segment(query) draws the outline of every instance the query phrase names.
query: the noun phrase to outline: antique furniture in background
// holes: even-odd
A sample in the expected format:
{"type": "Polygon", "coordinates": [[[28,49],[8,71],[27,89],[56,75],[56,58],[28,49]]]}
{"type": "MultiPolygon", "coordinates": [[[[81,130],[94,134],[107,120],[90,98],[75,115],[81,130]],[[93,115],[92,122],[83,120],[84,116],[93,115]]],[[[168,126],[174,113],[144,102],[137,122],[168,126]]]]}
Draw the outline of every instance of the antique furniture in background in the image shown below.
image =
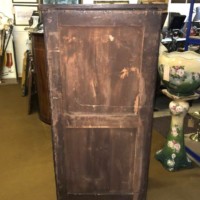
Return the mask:
{"type": "Polygon", "coordinates": [[[46,57],[44,40],[44,36],[42,33],[32,32],[31,35],[32,45],[33,63],[35,72],[38,101],[39,116],[42,121],[49,124],[51,123],[50,105],[49,94],[48,86],[47,73],[47,66],[46,57]]]}
{"type": "Polygon", "coordinates": [[[52,124],[55,170],[56,175],[57,195],[59,200],[131,200],[142,200],[146,198],[151,137],[154,93],[155,89],[158,52],[162,15],[163,10],[166,10],[166,5],[144,5],[136,4],[134,5],[68,5],[64,6],[46,5],[41,6],[44,23],[45,42],[47,55],[49,88],[52,114],[52,124]]]}

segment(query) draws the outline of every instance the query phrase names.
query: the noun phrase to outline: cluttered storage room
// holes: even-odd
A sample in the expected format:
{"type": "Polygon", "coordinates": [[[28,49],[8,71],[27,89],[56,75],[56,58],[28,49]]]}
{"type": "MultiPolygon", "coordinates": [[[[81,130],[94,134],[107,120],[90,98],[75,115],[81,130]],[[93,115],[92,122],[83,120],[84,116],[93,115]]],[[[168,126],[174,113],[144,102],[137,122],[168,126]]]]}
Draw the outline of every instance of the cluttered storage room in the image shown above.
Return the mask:
{"type": "Polygon", "coordinates": [[[0,159],[0,200],[195,200],[199,199],[200,161],[200,0],[0,0],[0,159]]]}

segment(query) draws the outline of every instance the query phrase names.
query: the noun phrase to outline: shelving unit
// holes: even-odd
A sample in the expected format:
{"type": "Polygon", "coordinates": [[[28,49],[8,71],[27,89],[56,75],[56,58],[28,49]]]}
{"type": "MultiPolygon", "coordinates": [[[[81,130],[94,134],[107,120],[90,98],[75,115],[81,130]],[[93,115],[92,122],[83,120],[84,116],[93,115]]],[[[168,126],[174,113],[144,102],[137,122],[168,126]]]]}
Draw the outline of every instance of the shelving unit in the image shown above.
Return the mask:
{"type": "MultiPolygon", "coordinates": [[[[193,141],[189,138],[190,134],[186,134],[185,137],[185,142],[187,155],[198,165],[200,166],[200,150],[199,152],[200,143],[195,141],[193,141]]],[[[194,6],[194,2],[195,4],[196,2],[195,0],[191,0],[189,13],[188,20],[186,36],[185,47],[185,49],[187,52],[189,44],[200,45],[200,36],[198,37],[191,37],[190,34],[192,22],[192,18],[194,6]]],[[[199,1],[198,2],[199,4],[199,1]]]]}
{"type": "Polygon", "coordinates": [[[188,50],[188,46],[191,44],[198,45],[200,45],[200,37],[198,38],[194,37],[196,38],[190,36],[191,27],[192,23],[192,18],[194,6],[195,0],[191,0],[189,13],[187,26],[186,39],[185,44],[185,48],[186,52],[188,50]]]}

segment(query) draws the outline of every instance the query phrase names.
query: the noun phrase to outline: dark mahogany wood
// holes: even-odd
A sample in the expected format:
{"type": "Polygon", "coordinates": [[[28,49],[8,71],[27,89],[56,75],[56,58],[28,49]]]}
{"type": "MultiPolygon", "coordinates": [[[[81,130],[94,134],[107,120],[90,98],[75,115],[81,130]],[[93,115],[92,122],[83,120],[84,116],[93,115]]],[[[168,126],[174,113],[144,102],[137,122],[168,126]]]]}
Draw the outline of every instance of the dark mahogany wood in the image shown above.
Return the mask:
{"type": "Polygon", "coordinates": [[[171,0],[171,3],[187,3],[187,0],[171,0]]]}
{"type": "Polygon", "coordinates": [[[44,34],[38,33],[31,33],[32,44],[33,58],[34,68],[36,76],[36,82],[38,98],[39,110],[39,116],[42,121],[46,123],[51,124],[51,117],[50,106],[49,91],[48,86],[47,69],[46,54],[45,49],[44,38],[44,34]]]}
{"type": "Polygon", "coordinates": [[[146,197],[152,124],[153,103],[156,79],[158,52],[162,14],[167,5],[82,5],[52,6],[42,5],[41,8],[43,17],[48,66],[48,73],[52,114],[52,121],[54,156],[58,200],[144,200],[146,197]]]}

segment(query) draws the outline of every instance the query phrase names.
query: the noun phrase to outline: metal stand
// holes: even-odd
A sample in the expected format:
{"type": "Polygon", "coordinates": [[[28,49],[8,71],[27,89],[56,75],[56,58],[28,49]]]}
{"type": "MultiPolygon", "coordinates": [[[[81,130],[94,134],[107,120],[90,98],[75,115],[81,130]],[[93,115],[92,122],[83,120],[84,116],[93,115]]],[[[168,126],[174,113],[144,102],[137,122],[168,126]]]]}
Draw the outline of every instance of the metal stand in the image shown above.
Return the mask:
{"type": "Polygon", "coordinates": [[[185,47],[185,51],[189,50],[188,49],[188,46],[191,44],[196,45],[200,45],[200,39],[198,38],[194,38],[190,37],[190,33],[192,25],[192,17],[194,8],[194,4],[196,0],[191,0],[189,13],[188,17],[187,28],[186,36],[185,47]]]}
{"type": "Polygon", "coordinates": [[[186,97],[180,97],[173,95],[166,90],[161,91],[167,96],[173,100],[169,103],[169,107],[171,114],[171,121],[170,130],[167,139],[166,143],[163,149],[160,150],[156,153],[155,158],[162,163],[163,167],[164,167],[169,171],[176,171],[182,168],[190,168],[192,167],[192,163],[190,159],[187,156],[185,148],[184,140],[183,125],[184,119],[189,109],[189,105],[188,100],[198,99],[200,95],[196,94],[186,97]]]}
{"type": "Polygon", "coordinates": [[[191,116],[197,119],[198,119],[198,127],[196,133],[192,133],[190,136],[190,139],[196,142],[200,142],[200,112],[198,111],[197,111],[193,113],[190,113],[191,116]]]}

